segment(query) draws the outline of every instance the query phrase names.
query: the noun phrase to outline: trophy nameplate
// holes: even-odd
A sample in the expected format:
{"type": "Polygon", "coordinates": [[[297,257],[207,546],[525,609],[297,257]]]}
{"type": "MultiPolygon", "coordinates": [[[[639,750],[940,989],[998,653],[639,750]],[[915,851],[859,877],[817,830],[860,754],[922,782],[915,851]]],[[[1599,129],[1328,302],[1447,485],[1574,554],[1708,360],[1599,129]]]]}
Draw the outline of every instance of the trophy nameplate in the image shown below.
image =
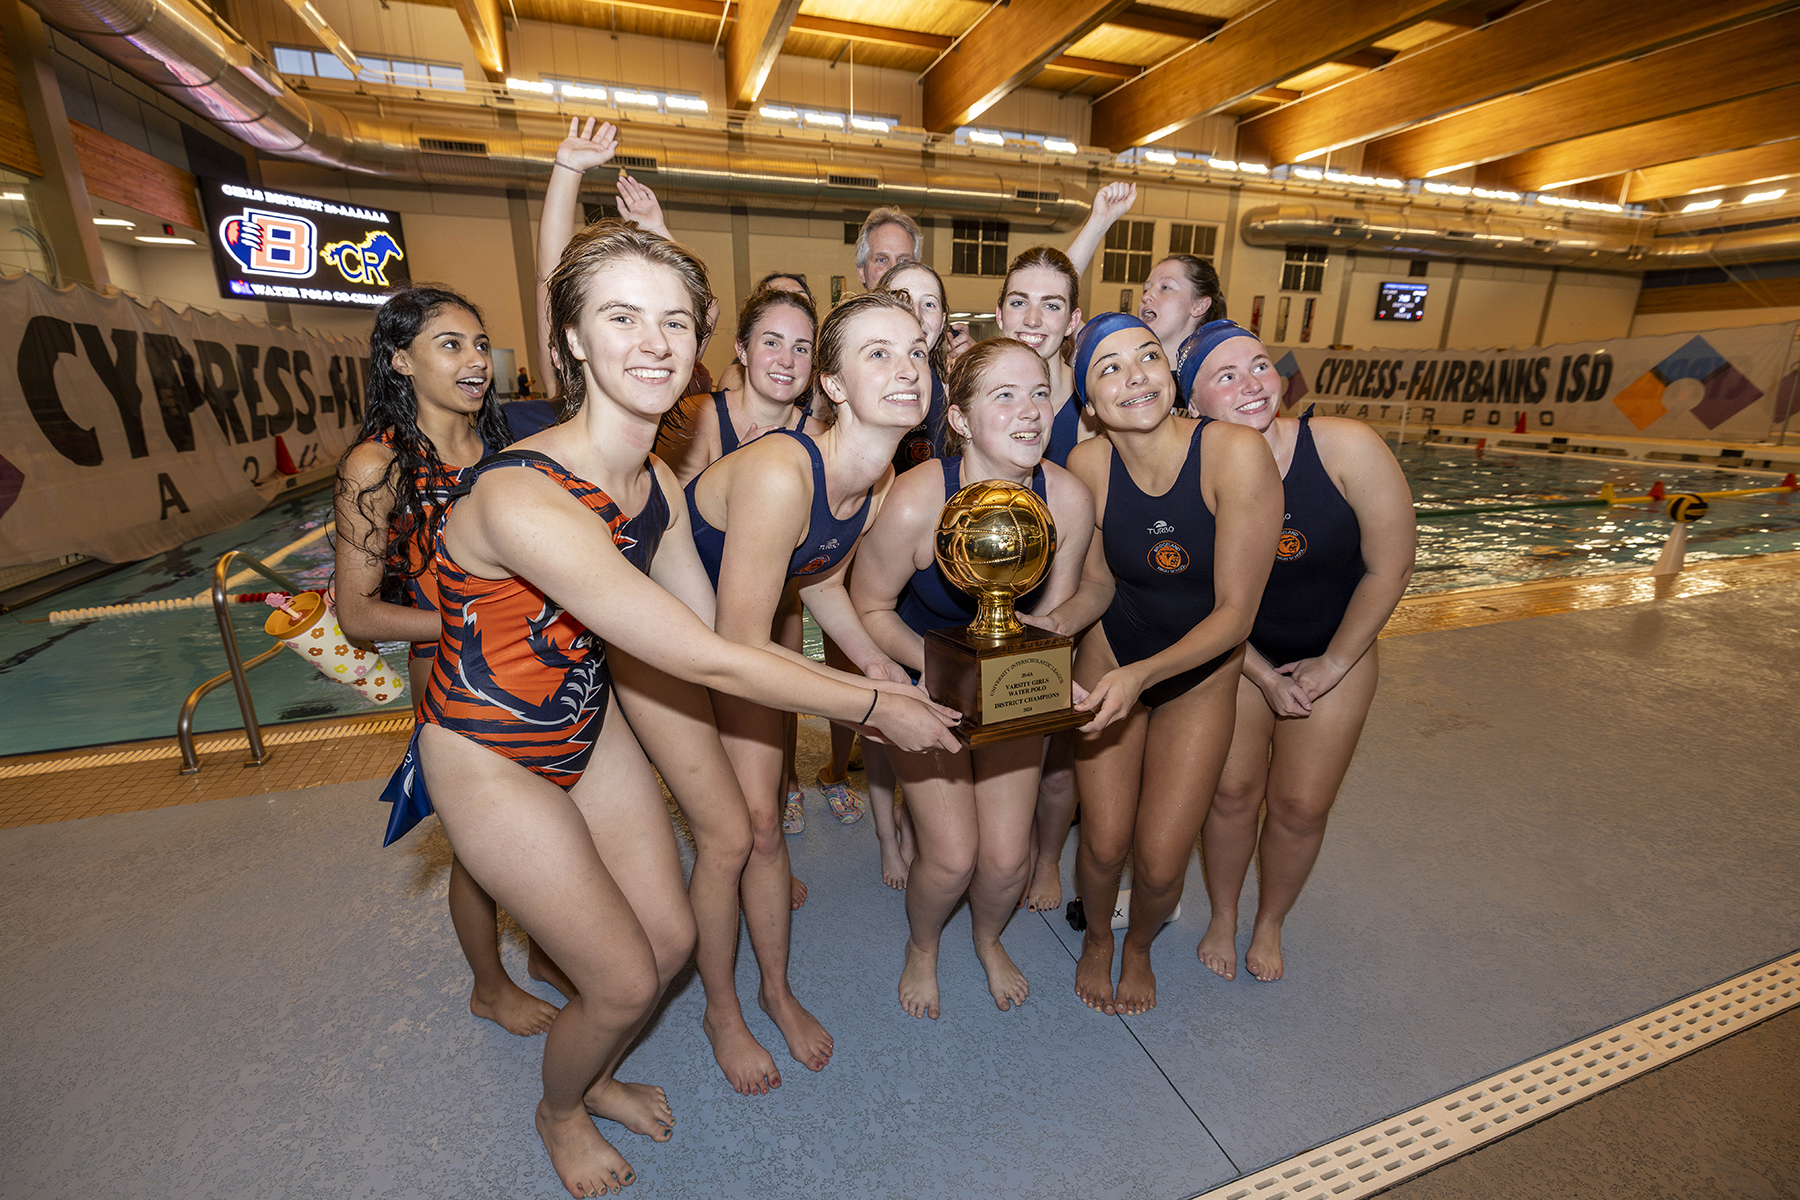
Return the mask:
{"type": "Polygon", "coordinates": [[[962,489],[946,503],[937,533],[937,561],[950,582],[978,597],[979,613],[970,625],[926,632],[924,682],[933,699],[964,714],[960,732],[970,746],[1050,733],[1087,723],[1092,715],[1072,709],[1072,638],[1025,626],[1013,613],[1013,599],[1037,586],[1048,570],[1055,548],[1055,531],[1048,510],[1031,489],[1000,481],[984,481],[962,489]]]}

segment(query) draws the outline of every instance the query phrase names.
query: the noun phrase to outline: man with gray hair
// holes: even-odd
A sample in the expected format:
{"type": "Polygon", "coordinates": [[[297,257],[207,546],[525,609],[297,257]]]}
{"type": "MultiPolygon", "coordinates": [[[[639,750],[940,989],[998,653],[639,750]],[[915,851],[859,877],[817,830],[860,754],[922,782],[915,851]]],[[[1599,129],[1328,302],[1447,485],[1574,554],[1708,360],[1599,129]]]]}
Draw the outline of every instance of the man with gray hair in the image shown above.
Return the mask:
{"type": "Polygon", "coordinates": [[[871,211],[862,226],[856,244],[855,266],[865,291],[872,291],[888,270],[901,263],[921,260],[923,256],[923,238],[918,224],[900,208],[884,205],[871,211]]]}

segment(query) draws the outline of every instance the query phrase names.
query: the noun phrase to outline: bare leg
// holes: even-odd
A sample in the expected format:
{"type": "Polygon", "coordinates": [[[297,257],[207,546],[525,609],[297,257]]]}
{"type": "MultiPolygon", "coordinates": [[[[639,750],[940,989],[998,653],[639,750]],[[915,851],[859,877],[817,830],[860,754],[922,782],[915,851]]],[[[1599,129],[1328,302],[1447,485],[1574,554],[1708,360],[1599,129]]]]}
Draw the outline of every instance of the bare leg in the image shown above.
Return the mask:
{"type": "Polygon", "coordinates": [[[1273,982],[1285,972],[1280,940],[1283,921],[1297,900],[1319,852],[1331,808],[1354,752],[1379,678],[1376,652],[1373,646],[1332,690],[1317,700],[1307,719],[1277,722],[1267,795],[1268,812],[1260,840],[1259,901],[1251,944],[1246,953],[1246,966],[1259,981],[1273,982]]]}
{"type": "Polygon", "coordinates": [[[974,876],[968,889],[974,949],[986,972],[990,992],[1001,1012],[1024,1003],[1030,986],[1001,944],[1000,936],[1017,907],[1031,868],[1030,838],[1037,801],[1042,749],[1037,739],[1020,739],[977,749],[973,752],[976,783],[976,810],[979,837],[974,876]]]}
{"type": "MultiPolygon", "coordinates": [[[[428,725],[420,732],[427,783],[449,838],[473,879],[508,909],[569,975],[580,992],[559,1013],[546,1038],[542,1094],[535,1121],[560,1179],[572,1196],[586,1196],[628,1185],[636,1178],[632,1168],[597,1131],[586,1109],[586,1095],[652,1008],[659,993],[660,963],[686,955],[680,944],[657,945],[595,848],[594,835],[574,797],[516,764],[439,727],[428,725]]],[[[677,887],[673,896],[647,893],[636,898],[661,938],[680,921],[662,914],[685,902],[677,887]]],[[[666,851],[673,857],[672,833],[666,851]]]]}
{"type": "Polygon", "coordinates": [[[472,1014],[495,1022],[512,1033],[526,1037],[547,1032],[559,1009],[522,989],[507,974],[500,958],[496,932],[497,908],[493,899],[473,880],[458,858],[452,857],[448,893],[451,920],[464,954],[475,976],[469,1004],[472,1014]]]}
{"type": "Polygon", "coordinates": [[[1267,782],[1269,745],[1277,721],[1260,689],[1247,678],[1240,677],[1236,702],[1236,721],[1230,751],[1202,832],[1202,855],[1211,913],[1209,925],[1196,950],[1205,967],[1227,981],[1235,978],[1237,958],[1236,941],[1241,891],[1256,845],[1260,812],[1267,782]]]}
{"type": "Polygon", "coordinates": [[[781,725],[778,712],[724,694],[714,693],[713,702],[723,745],[738,778],[751,820],[752,848],[743,874],[741,892],[744,917],[761,972],[759,1002],[781,1030],[793,1057],[812,1070],[822,1070],[832,1054],[832,1038],[794,996],[788,981],[792,887],[793,878],[785,840],[780,828],[781,725]]]}
{"type": "MultiPolygon", "coordinates": [[[[1108,917],[1117,901],[1121,871],[1132,844],[1149,711],[1140,706],[1099,734],[1079,734],[1076,771],[1082,818],[1076,865],[1077,891],[1089,916],[1074,984],[1078,997],[1091,1008],[1113,1016],[1118,1010],[1112,979],[1114,937],[1108,917]]],[[[1075,665],[1076,680],[1088,688],[1117,663],[1098,624],[1083,637],[1075,665]]]]}
{"type": "MultiPolygon", "coordinates": [[[[847,778],[856,733],[848,727],[833,723],[830,728],[831,744],[831,758],[821,777],[832,782],[847,778]]],[[[854,674],[858,673],[858,669],[829,637],[823,637],[825,663],[831,667],[854,674]]]]}
{"type": "MultiPolygon", "coordinates": [[[[469,1007],[474,1015],[491,1020],[518,1036],[530,1036],[546,1032],[556,1017],[557,1007],[521,989],[506,972],[499,954],[496,924],[498,910],[492,898],[476,884],[458,858],[452,856],[447,900],[453,927],[474,978],[469,1007]]],[[[432,671],[434,658],[409,656],[408,675],[416,714],[432,671]]],[[[530,954],[534,960],[543,956],[534,945],[530,954]]],[[[560,988],[566,997],[572,993],[560,988]]]]}
{"type": "Polygon", "coordinates": [[[720,742],[708,693],[609,648],[609,661],[621,706],[685,815],[694,834],[696,857],[687,890],[697,928],[696,963],[707,1001],[702,1023],[718,1064],[735,1091],[742,1095],[765,1094],[782,1081],[771,1054],[755,1040],[745,1021],[736,989],[735,967],[739,922],[738,891],[752,842],[749,814],[734,772],[720,742]]]}
{"type": "Polygon", "coordinates": [[[898,992],[901,1005],[914,1018],[938,1018],[940,1009],[937,969],[942,928],[974,876],[979,836],[970,752],[909,754],[889,746],[888,759],[904,785],[919,837],[919,852],[909,876],[905,899],[910,930],[898,992]]]}
{"type": "MultiPolygon", "coordinates": [[[[864,760],[869,804],[872,811],[881,854],[881,870],[883,882],[896,890],[904,890],[913,858],[913,850],[909,837],[903,842],[901,836],[901,821],[895,811],[895,776],[884,747],[874,742],[864,745],[864,760]]],[[[905,827],[910,830],[910,817],[901,813],[905,818],[905,827]]]]}
{"type": "Polygon", "coordinates": [[[1022,899],[1023,905],[1033,912],[1045,912],[1060,908],[1063,902],[1060,877],[1060,860],[1075,812],[1077,800],[1074,767],[1076,737],[1073,731],[1063,731],[1044,739],[1044,760],[1036,801],[1033,835],[1033,865],[1029,886],[1022,899]]]}
{"type": "Polygon", "coordinates": [[[1150,719],[1143,760],[1142,787],[1132,845],[1133,881],[1130,923],[1122,949],[1117,1008],[1126,1015],[1141,1014],[1155,1008],[1155,980],[1150,965],[1150,944],[1180,900],[1188,864],[1215,792],[1231,740],[1242,652],[1240,647],[1210,678],[1155,710],[1150,719]]]}

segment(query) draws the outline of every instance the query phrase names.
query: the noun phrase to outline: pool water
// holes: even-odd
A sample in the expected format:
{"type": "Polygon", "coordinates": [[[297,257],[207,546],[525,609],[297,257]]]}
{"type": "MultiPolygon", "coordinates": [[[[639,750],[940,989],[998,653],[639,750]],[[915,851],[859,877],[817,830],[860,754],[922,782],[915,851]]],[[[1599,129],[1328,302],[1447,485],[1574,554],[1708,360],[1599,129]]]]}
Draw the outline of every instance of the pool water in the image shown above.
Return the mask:
{"type": "MultiPolygon", "coordinates": [[[[217,557],[235,547],[263,559],[330,520],[330,493],[284,500],[250,520],[0,617],[0,755],[173,735],[178,707],[195,686],[226,668],[211,607],[52,626],[41,619],[58,610],[192,596],[207,590],[217,557]]],[[[1461,516],[1423,521],[1412,594],[1649,568],[1659,554],[1671,526],[1658,505],[1461,516]]],[[[1775,482],[1768,476],[1577,457],[1523,455],[1408,445],[1400,454],[1419,510],[1590,497],[1609,481],[1620,495],[1643,494],[1660,478],[1670,492],[1727,490],[1775,482]]],[[[1707,516],[1690,529],[1688,558],[1694,560],[1800,549],[1800,498],[1781,495],[1714,501],[1707,516]]],[[[352,690],[324,678],[296,656],[285,652],[248,675],[259,721],[264,725],[364,711],[370,707],[352,690]]],[[[303,587],[322,587],[331,575],[331,540],[319,539],[274,567],[303,587]]],[[[196,714],[196,732],[241,728],[234,692],[228,683],[204,699],[196,714]]],[[[269,610],[259,604],[231,608],[241,651],[247,660],[272,644],[261,628],[269,610]]],[[[386,662],[404,673],[405,646],[383,646],[386,662]]],[[[807,619],[807,651],[818,655],[818,629],[807,619]]],[[[403,694],[384,708],[403,713],[409,698],[403,694]]],[[[264,591],[260,578],[236,590],[264,591]]]]}

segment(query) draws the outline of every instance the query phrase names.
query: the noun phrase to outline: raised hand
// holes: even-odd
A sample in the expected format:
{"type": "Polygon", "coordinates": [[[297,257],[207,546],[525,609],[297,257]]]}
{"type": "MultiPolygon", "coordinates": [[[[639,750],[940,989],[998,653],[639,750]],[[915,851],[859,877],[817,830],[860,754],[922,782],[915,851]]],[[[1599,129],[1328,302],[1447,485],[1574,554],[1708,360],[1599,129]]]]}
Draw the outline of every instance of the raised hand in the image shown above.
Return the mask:
{"type": "Polygon", "coordinates": [[[1135,205],[1137,195],[1135,183],[1123,182],[1114,182],[1100,189],[1093,203],[1091,221],[1103,221],[1108,227],[1115,222],[1135,205]]]}
{"type": "Polygon", "coordinates": [[[617,199],[621,218],[635,222],[642,230],[673,240],[666,226],[660,204],[652,189],[630,176],[621,168],[617,186],[617,199]]]}
{"type": "Polygon", "coordinates": [[[949,327],[949,340],[947,344],[947,365],[953,367],[956,361],[975,344],[966,322],[952,322],[949,327]]]}
{"type": "Polygon", "coordinates": [[[592,168],[604,165],[612,159],[617,149],[617,135],[615,127],[610,123],[598,123],[590,117],[583,128],[579,118],[572,118],[568,136],[558,146],[555,156],[557,164],[581,174],[592,168]]]}

